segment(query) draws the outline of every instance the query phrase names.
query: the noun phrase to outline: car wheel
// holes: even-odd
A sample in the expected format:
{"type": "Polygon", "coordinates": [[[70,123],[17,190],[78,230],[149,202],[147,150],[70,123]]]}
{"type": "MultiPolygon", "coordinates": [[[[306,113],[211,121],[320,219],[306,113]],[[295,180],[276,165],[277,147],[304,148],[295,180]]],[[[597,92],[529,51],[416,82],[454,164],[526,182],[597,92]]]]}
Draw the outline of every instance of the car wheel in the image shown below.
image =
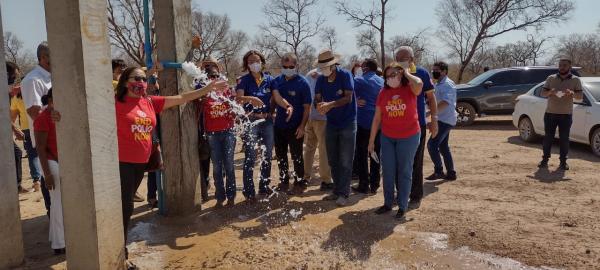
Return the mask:
{"type": "Polygon", "coordinates": [[[520,138],[524,141],[528,142],[532,142],[536,140],[538,136],[535,131],[532,123],[529,117],[525,116],[520,119],[518,124],[519,134],[520,138]]]}
{"type": "Polygon", "coordinates": [[[600,156],[600,128],[596,128],[593,132],[590,138],[590,145],[593,152],[596,156],[600,156]]]}
{"type": "Polygon", "coordinates": [[[456,110],[458,114],[457,119],[457,125],[460,126],[467,126],[471,125],[475,121],[476,115],[477,113],[475,109],[470,103],[464,102],[459,102],[457,105],[456,110]]]}

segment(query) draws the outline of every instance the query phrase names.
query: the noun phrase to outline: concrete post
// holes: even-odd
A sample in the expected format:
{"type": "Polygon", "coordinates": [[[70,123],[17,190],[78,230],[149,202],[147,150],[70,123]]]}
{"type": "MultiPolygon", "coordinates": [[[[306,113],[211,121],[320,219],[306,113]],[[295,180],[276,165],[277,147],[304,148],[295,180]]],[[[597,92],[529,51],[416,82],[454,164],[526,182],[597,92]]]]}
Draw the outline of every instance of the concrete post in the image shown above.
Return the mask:
{"type": "Polygon", "coordinates": [[[51,61],[54,103],[57,110],[61,112],[62,119],[57,125],[60,173],[68,268],[92,270],[101,269],[111,270],[124,268],[124,247],[121,196],[118,164],[114,94],[111,84],[110,49],[108,40],[106,12],[107,7],[106,0],[47,0],[45,4],[48,39],[51,55],[51,61]]]}
{"type": "Polygon", "coordinates": [[[15,162],[22,162],[19,160],[15,161],[14,152],[13,139],[11,127],[8,93],[7,77],[4,53],[4,42],[1,15],[0,16],[0,229],[0,269],[3,269],[20,265],[24,260],[23,237],[20,216],[19,201],[16,180],[15,162]]]}
{"type": "MultiPolygon", "coordinates": [[[[179,215],[189,213],[200,208],[200,174],[198,151],[198,126],[196,108],[196,104],[190,103],[177,108],[166,111],[161,114],[161,124],[162,146],[165,167],[164,174],[165,203],[167,215],[179,215]]],[[[162,1],[153,1],[158,56],[161,61],[183,62],[191,46],[191,2],[187,0],[166,0],[162,1]]],[[[165,69],[160,75],[161,95],[176,95],[184,90],[190,90],[190,83],[186,76],[174,69],[165,69]]]]}

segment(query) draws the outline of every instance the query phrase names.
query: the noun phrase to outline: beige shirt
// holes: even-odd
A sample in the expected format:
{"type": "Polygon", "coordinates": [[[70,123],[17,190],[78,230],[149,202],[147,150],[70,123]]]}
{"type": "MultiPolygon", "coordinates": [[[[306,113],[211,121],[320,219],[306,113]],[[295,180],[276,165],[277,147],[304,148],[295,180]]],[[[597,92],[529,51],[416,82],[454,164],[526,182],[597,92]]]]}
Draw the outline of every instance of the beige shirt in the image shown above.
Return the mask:
{"type": "MultiPolygon", "coordinates": [[[[546,90],[550,90],[554,89],[558,91],[564,91],[568,89],[573,91],[577,93],[582,91],[582,84],[578,76],[573,75],[569,75],[569,77],[562,79],[559,74],[553,74],[547,78],[543,87],[546,90]]],[[[573,110],[573,96],[569,96],[571,97],[565,95],[560,97],[552,95],[548,97],[546,113],[561,114],[572,114],[573,110]]]]}

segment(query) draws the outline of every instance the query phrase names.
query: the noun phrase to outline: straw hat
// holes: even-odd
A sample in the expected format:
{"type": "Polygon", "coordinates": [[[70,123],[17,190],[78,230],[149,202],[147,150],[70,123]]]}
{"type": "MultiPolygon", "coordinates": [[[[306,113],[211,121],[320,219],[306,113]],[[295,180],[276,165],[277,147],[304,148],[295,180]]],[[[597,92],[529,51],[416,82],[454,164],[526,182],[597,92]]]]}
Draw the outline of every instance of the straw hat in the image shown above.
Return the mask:
{"type": "Polygon", "coordinates": [[[317,65],[319,68],[323,68],[334,65],[334,64],[338,64],[340,59],[340,55],[338,54],[334,54],[334,52],[330,49],[325,49],[320,52],[318,56],[317,65]]]}
{"type": "Polygon", "coordinates": [[[200,67],[202,67],[206,65],[207,64],[213,64],[217,66],[217,68],[219,71],[220,73],[221,67],[217,59],[212,56],[209,56],[200,62],[200,67]]]}

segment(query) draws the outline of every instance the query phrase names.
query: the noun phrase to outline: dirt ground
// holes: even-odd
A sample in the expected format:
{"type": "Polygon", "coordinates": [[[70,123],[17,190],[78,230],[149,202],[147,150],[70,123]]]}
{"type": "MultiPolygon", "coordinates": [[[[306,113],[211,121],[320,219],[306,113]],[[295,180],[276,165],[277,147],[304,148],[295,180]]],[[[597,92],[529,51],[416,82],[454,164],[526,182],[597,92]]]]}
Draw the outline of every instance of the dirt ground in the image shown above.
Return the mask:
{"type": "MultiPolygon", "coordinates": [[[[530,144],[521,142],[508,117],[487,117],[476,122],[474,126],[455,130],[451,134],[451,144],[459,178],[456,182],[426,182],[426,196],[420,208],[409,212],[405,222],[395,221],[393,214],[378,216],[372,212],[383,203],[382,191],[373,196],[351,195],[349,207],[337,208],[330,202],[320,201],[325,194],[319,191],[317,180],[303,195],[291,196],[279,194],[253,205],[245,204],[239,191],[235,207],[214,209],[214,199],[203,205],[203,211],[184,217],[166,218],[149,209],[144,203],[136,203],[136,212],[129,235],[131,259],[143,269],[372,269],[545,269],[600,269],[600,178],[598,172],[600,158],[593,156],[586,145],[571,144],[571,170],[565,173],[556,172],[557,158],[552,159],[549,171],[539,171],[536,166],[541,156],[541,143],[530,144]]],[[[27,261],[21,269],[65,269],[64,256],[53,256],[47,238],[48,224],[40,193],[20,195],[27,261]]],[[[241,154],[236,154],[238,191],[241,187],[241,154]]],[[[431,173],[432,166],[426,153],[425,174],[431,173]]],[[[274,165],[272,175],[277,176],[278,168],[274,165]]],[[[140,190],[145,195],[145,181],[140,190]]],[[[25,181],[25,186],[30,186],[30,179],[25,181]]]]}

